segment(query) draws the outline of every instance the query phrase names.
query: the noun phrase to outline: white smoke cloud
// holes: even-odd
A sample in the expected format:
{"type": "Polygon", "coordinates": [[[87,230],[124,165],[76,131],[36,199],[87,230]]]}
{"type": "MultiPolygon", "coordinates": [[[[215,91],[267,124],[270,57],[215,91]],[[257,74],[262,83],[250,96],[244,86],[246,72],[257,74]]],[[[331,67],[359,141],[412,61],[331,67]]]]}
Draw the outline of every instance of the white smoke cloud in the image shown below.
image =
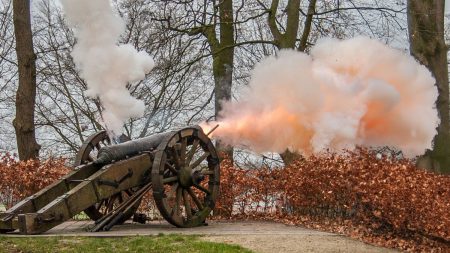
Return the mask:
{"type": "Polygon", "coordinates": [[[131,117],[139,117],[143,115],[145,107],[144,102],[132,97],[126,87],[127,84],[144,79],[146,74],[154,67],[154,61],[146,52],[137,50],[130,45],[118,45],[119,37],[125,30],[124,20],[114,14],[109,0],[61,0],[69,25],[73,27],[77,41],[72,53],[76,65],[80,70],[81,77],[87,82],[88,88],[86,94],[91,97],[99,97],[103,108],[103,121],[109,131],[116,135],[121,133],[124,122],[131,117]]]}
{"type": "Polygon", "coordinates": [[[256,66],[252,73],[251,80],[242,99],[236,102],[226,102],[219,121],[203,126],[207,128],[219,122],[220,126],[213,134],[228,144],[248,147],[258,152],[283,152],[287,148],[307,154],[328,149],[338,151],[346,148],[351,149],[357,145],[366,146],[392,146],[402,149],[408,157],[422,154],[426,148],[430,148],[439,122],[437,112],[434,106],[437,96],[435,81],[430,72],[423,66],[417,63],[412,57],[369,38],[359,37],[347,40],[323,39],[318,42],[309,55],[291,50],[281,50],[277,56],[268,57],[256,66]]]}

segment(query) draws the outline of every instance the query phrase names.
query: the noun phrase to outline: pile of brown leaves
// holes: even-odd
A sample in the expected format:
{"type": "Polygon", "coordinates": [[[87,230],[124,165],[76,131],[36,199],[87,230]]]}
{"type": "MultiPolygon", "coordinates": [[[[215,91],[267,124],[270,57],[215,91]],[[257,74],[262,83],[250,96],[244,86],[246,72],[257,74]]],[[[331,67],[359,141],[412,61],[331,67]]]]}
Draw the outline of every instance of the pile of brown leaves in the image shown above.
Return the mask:
{"type": "Polygon", "coordinates": [[[66,161],[63,159],[56,159],[52,158],[44,161],[35,160],[19,161],[13,156],[9,154],[0,154],[0,203],[5,205],[8,208],[24,198],[35,193],[53,182],[69,172],[69,169],[64,165],[66,161]]]}
{"type": "Polygon", "coordinates": [[[237,218],[274,220],[292,224],[299,224],[319,229],[342,233],[378,245],[412,251],[434,250],[439,251],[450,250],[450,176],[438,175],[415,168],[411,160],[403,159],[391,159],[385,156],[379,159],[368,150],[360,149],[343,155],[331,154],[323,156],[312,156],[296,162],[287,168],[248,170],[235,168],[227,161],[222,162],[221,191],[215,214],[222,218],[232,219],[237,218]]]}

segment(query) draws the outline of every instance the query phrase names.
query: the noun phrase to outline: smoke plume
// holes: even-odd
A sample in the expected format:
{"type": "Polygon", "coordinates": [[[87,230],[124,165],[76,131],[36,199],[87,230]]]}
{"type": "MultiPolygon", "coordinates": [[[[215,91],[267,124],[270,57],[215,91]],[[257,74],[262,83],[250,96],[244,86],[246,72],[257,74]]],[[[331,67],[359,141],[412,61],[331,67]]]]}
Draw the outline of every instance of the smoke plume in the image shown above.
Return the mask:
{"type": "Polygon", "coordinates": [[[202,125],[207,129],[218,123],[220,127],[214,132],[214,136],[231,145],[243,146],[258,152],[282,152],[288,149],[306,154],[320,152],[326,149],[336,151],[353,148],[357,145],[362,146],[391,146],[399,148],[408,156],[414,156],[423,153],[426,148],[430,148],[439,120],[434,104],[437,97],[437,91],[434,85],[435,81],[430,72],[408,55],[369,38],[359,37],[347,40],[321,39],[311,51],[310,55],[292,50],[282,50],[275,56],[271,56],[256,65],[252,73],[251,80],[240,101],[226,102],[219,121],[202,125]]]}
{"type": "Polygon", "coordinates": [[[125,31],[125,25],[123,20],[114,14],[109,0],[61,0],[69,25],[73,26],[77,42],[71,54],[77,67],[79,68],[81,76],[87,83],[88,87],[86,94],[91,97],[98,97],[104,109],[102,117],[107,129],[115,135],[119,135],[122,131],[123,124],[128,118],[142,116],[145,108],[144,102],[136,99],[130,95],[126,85],[133,82],[144,79],[146,74],[154,67],[154,61],[146,52],[137,50],[130,45],[118,45],[119,36],[125,31]]]}

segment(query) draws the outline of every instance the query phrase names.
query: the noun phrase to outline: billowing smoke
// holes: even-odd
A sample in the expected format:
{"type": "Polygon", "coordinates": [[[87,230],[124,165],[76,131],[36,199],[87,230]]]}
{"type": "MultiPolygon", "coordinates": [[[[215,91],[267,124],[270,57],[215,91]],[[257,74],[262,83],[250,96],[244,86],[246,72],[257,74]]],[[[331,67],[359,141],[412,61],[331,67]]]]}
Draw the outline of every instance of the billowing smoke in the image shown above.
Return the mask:
{"type": "Polygon", "coordinates": [[[144,79],[146,74],[154,67],[154,61],[146,52],[138,51],[130,45],[118,45],[119,36],[125,31],[125,25],[123,20],[114,14],[109,0],[61,0],[69,25],[73,27],[77,41],[72,53],[73,58],[81,73],[81,77],[87,82],[88,88],[86,94],[91,97],[99,97],[104,110],[102,115],[104,123],[109,131],[116,135],[121,133],[124,122],[129,118],[142,116],[145,108],[143,101],[138,100],[131,96],[126,86],[130,83],[144,79]]]}
{"type": "Polygon", "coordinates": [[[206,129],[219,122],[220,126],[214,133],[215,136],[232,145],[244,146],[258,152],[282,152],[287,149],[307,154],[327,150],[351,149],[356,146],[392,146],[401,149],[408,156],[418,155],[431,146],[439,120],[434,106],[437,96],[437,90],[434,85],[435,81],[430,72],[408,55],[369,38],[359,37],[348,40],[321,39],[308,55],[300,52],[289,50],[280,51],[277,56],[268,57],[257,65],[253,71],[251,80],[240,101],[224,103],[220,121],[203,125],[206,129]]]}

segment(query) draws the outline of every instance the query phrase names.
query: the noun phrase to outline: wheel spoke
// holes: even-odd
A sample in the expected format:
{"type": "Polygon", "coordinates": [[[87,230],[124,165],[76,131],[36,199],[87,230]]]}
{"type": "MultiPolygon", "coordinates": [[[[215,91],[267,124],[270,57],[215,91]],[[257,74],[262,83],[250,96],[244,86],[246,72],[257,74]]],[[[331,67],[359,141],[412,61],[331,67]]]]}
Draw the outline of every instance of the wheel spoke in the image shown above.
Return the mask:
{"type": "Polygon", "coordinates": [[[175,209],[176,207],[175,212],[178,217],[180,214],[180,210],[182,194],[182,189],[181,187],[177,187],[176,192],[176,198],[175,209]]]}
{"type": "Polygon", "coordinates": [[[114,195],[110,197],[106,210],[107,213],[111,212],[113,209],[113,205],[116,199],[116,195],[114,195]]]}
{"type": "Polygon", "coordinates": [[[99,211],[102,206],[102,205],[106,203],[106,200],[101,200],[98,205],[97,207],[96,205],[96,210],[99,211]]]}
{"type": "Polygon", "coordinates": [[[187,143],[187,139],[186,137],[182,139],[182,141],[180,149],[180,162],[182,166],[185,166],[186,164],[186,149],[187,143]]]}
{"type": "Polygon", "coordinates": [[[178,182],[174,184],[173,184],[170,191],[169,195],[171,196],[175,196],[176,197],[177,192],[179,184],[178,182]]]}
{"type": "Polygon", "coordinates": [[[175,201],[174,205],[171,209],[170,214],[170,216],[174,216],[176,214],[178,217],[179,215],[179,210],[181,195],[181,189],[182,188],[178,187],[178,183],[177,183],[172,187],[171,194],[172,192],[175,196],[175,201]]]}
{"type": "Polygon", "coordinates": [[[204,192],[209,195],[210,195],[210,191],[202,186],[197,184],[194,184],[194,188],[195,187],[200,190],[204,192]]]}
{"type": "Polygon", "coordinates": [[[175,196],[177,194],[178,184],[179,186],[178,182],[174,184],[171,186],[171,189],[169,193],[170,196],[175,196]]]}
{"type": "Polygon", "coordinates": [[[196,138],[193,142],[192,146],[188,154],[187,153],[186,161],[186,165],[189,165],[193,157],[197,150],[197,148],[199,144],[199,140],[197,139],[196,138]]]}
{"type": "Polygon", "coordinates": [[[196,167],[209,156],[209,152],[206,152],[194,162],[189,166],[192,169],[196,167]]]}
{"type": "Polygon", "coordinates": [[[168,167],[170,171],[176,175],[178,174],[178,170],[172,165],[167,162],[166,161],[165,166],[166,166],[168,167]]]}
{"type": "Polygon", "coordinates": [[[188,194],[186,190],[183,190],[183,196],[185,208],[185,210],[188,220],[191,220],[192,218],[192,211],[188,196],[188,194]]]}
{"type": "Polygon", "coordinates": [[[208,170],[200,170],[200,173],[204,175],[213,175],[216,173],[214,171],[208,170]]]}
{"type": "Polygon", "coordinates": [[[174,182],[178,180],[178,177],[177,176],[173,176],[173,177],[164,178],[163,181],[164,184],[174,182]]]}
{"type": "MultiPolygon", "coordinates": [[[[104,206],[104,209],[108,209],[107,208],[111,200],[111,196],[110,198],[105,199],[103,206],[104,206]]],[[[99,211],[102,207],[101,205],[99,208],[99,211]]]]}
{"type": "Polygon", "coordinates": [[[172,151],[173,157],[175,163],[175,167],[178,168],[180,168],[181,167],[180,158],[180,157],[175,147],[172,151]]]}
{"type": "Polygon", "coordinates": [[[168,194],[168,198],[173,196],[175,198],[175,202],[173,207],[171,207],[170,212],[170,216],[173,216],[176,209],[176,207],[178,204],[177,198],[178,190],[178,182],[172,185],[170,190],[168,194]]]}
{"type": "Polygon", "coordinates": [[[202,168],[197,170],[192,170],[195,171],[199,172],[203,175],[212,175],[216,174],[214,172],[214,170],[209,170],[209,168],[206,169],[202,168]]]}
{"type": "Polygon", "coordinates": [[[202,204],[198,198],[192,190],[193,189],[189,188],[187,190],[189,194],[192,198],[194,202],[197,206],[199,209],[200,210],[204,209],[203,208],[203,205],[202,204]]]}

